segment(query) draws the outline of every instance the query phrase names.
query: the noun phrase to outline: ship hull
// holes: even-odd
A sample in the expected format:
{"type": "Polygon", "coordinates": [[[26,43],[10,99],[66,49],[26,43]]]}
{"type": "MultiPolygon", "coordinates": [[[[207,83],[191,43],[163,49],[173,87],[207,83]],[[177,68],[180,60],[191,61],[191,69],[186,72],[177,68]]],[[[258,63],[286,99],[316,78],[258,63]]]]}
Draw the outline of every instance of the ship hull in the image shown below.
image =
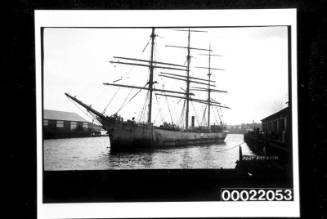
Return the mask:
{"type": "Polygon", "coordinates": [[[171,148],[183,146],[220,143],[224,142],[226,136],[226,132],[202,132],[175,130],[170,130],[164,129],[150,125],[144,124],[138,124],[130,122],[131,123],[105,123],[104,127],[108,132],[110,140],[110,145],[112,153],[113,152],[132,151],[144,149],[171,148]]]}

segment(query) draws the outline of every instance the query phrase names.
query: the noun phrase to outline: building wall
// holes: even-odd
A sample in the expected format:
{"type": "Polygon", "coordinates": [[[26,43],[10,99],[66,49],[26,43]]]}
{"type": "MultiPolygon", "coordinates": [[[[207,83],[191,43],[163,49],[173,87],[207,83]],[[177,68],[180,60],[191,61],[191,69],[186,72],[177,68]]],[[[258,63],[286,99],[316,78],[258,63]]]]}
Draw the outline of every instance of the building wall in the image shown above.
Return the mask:
{"type": "Polygon", "coordinates": [[[59,138],[80,137],[84,137],[89,136],[96,135],[100,134],[101,127],[93,125],[92,123],[84,122],[69,121],[57,120],[50,120],[44,119],[43,122],[43,131],[44,137],[45,139],[54,138],[59,138]]]}
{"type": "Polygon", "coordinates": [[[262,130],[266,136],[267,136],[280,141],[283,142],[287,141],[286,140],[286,135],[288,127],[289,119],[289,112],[287,111],[284,112],[275,116],[270,117],[269,119],[265,120],[262,121],[262,130]]]}

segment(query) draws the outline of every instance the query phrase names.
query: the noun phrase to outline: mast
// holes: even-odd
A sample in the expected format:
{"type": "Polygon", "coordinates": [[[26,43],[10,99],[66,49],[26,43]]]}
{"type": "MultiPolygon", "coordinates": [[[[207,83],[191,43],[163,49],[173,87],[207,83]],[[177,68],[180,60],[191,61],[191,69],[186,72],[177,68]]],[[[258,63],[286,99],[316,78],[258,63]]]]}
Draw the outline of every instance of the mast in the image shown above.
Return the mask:
{"type": "MultiPolygon", "coordinates": [[[[163,89],[158,89],[154,88],[154,84],[158,82],[154,82],[154,69],[160,68],[161,69],[165,69],[183,71],[187,71],[187,66],[173,63],[162,62],[158,61],[154,61],[154,57],[155,37],[157,36],[155,33],[155,27],[152,27],[151,36],[150,34],[151,41],[151,45],[150,60],[146,60],[137,58],[130,57],[114,56],[112,57],[117,60],[111,60],[110,63],[115,64],[131,65],[145,67],[149,67],[149,80],[144,87],[137,86],[112,83],[103,83],[104,85],[115,86],[134,89],[134,88],[142,90],[148,90],[149,97],[147,123],[150,124],[152,119],[152,112],[153,92],[157,91],[162,92],[174,93],[181,94],[186,94],[178,91],[167,90],[163,89]],[[125,61],[119,61],[123,59],[125,61]]],[[[187,95],[194,95],[192,92],[187,95]]]]}
{"type": "MultiPolygon", "coordinates": [[[[190,55],[191,50],[194,50],[209,51],[209,56],[210,54],[211,48],[209,45],[209,50],[207,49],[199,48],[195,47],[191,47],[190,43],[191,39],[191,32],[206,32],[208,31],[196,30],[191,30],[189,27],[188,30],[176,30],[179,31],[187,31],[188,33],[188,40],[187,47],[182,46],[178,46],[166,45],[168,47],[183,48],[187,48],[187,56],[186,83],[186,106],[185,125],[185,129],[188,129],[189,115],[189,103],[190,99],[189,95],[190,91],[190,83],[196,83],[201,84],[201,82],[197,82],[193,81],[190,80],[190,72],[191,54],[190,55]]],[[[210,84],[210,78],[209,76],[208,85],[208,90],[212,89],[209,87],[211,86],[215,86],[210,84]]],[[[167,76],[163,76],[166,77],[174,79],[181,80],[181,79],[171,77],[167,76]]],[[[210,105],[210,97],[207,98],[209,98],[208,102],[210,105]]],[[[202,80],[204,79],[199,79],[202,80]]]]}
{"type": "MultiPolygon", "coordinates": [[[[209,83],[207,84],[210,84],[211,76],[211,70],[210,72],[211,64],[211,44],[209,44],[209,48],[208,55],[209,59],[208,68],[208,79],[209,83]]],[[[207,103],[208,111],[208,128],[210,128],[210,99],[211,89],[209,85],[208,86],[208,105],[207,103]]]]}
{"type": "Polygon", "coordinates": [[[185,125],[185,129],[188,129],[189,115],[189,96],[190,74],[190,60],[191,62],[190,55],[190,28],[188,28],[188,38],[187,55],[187,72],[186,89],[186,110],[185,125]]]}
{"type": "MultiPolygon", "coordinates": [[[[204,49],[195,47],[191,47],[190,43],[191,39],[191,32],[206,32],[208,31],[195,30],[191,30],[191,28],[186,29],[188,30],[175,30],[178,31],[187,31],[188,33],[187,47],[182,46],[170,45],[166,45],[166,47],[185,48],[187,49],[187,58],[186,77],[186,93],[185,98],[186,102],[185,123],[185,129],[188,129],[189,124],[189,114],[190,88],[190,83],[192,82],[190,79],[190,72],[191,54],[191,50],[198,50],[207,51],[207,49],[204,49]]],[[[170,77],[170,78],[174,79],[171,77],[170,77]]],[[[167,77],[169,76],[164,76],[167,77]]],[[[178,78],[173,78],[176,79],[178,78]]]]}
{"type": "Polygon", "coordinates": [[[149,78],[149,92],[150,98],[149,96],[148,113],[148,121],[149,125],[151,123],[152,111],[152,105],[153,87],[153,62],[154,50],[155,36],[155,29],[156,28],[152,27],[151,40],[151,50],[150,59],[150,63],[149,70],[150,68],[149,78]]]}
{"type": "Polygon", "coordinates": [[[207,115],[207,125],[209,129],[210,127],[210,121],[211,105],[212,107],[211,100],[211,92],[213,91],[227,93],[226,91],[212,89],[209,84],[212,82],[211,79],[211,74],[212,76],[211,70],[221,70],[223,71],[225,69],[217,68],[211,68],[211,56],[222,56],[210,53],[212,52],[211,48],[211,44],[209,44],[209,47],[208,54],[198,54],[201,55],[208,56],[208,67],[197,67],[195,68],[207,69],[208,71],[208,85],[207,89],[202,89],[202,91],[207,91],[207,106],[208,110],[207,115]]]}
{"type": "Polygon", "coordinates": [[[151,47],[150,60],[128,57],[114,56],[115,61],[109,61],[114,64],[133,65],[149,68],[149,80],[144,87],[112,83],[103,83],[106,85],[143,90],[148,90],[149,97],[148,108],[148,116],[147,123],[151,125],[152,115],[153,92],[165,92],[178,94],[182,94],[185,96],[179,96],[155,94],[168,97],[186,99],[185,124],[185,129],[188,129],[189,125],[189,102],[194,101],[208,106],[208,126],[210,126],[210,106],[217,106],[229,109],[229,107],[221,105],[219,102],[212,100],[211,96],[211,92],[219,92],[226,93],[226,91],[213,89],[215,81],[211,80],[211,70],[225,70],[223,69],[211,68],[211,56],[221,56],[217,55],[211,54],[211,45],[209,45],[209,49],[193,47],[191,47],[191,32],[206,32],[208,31],[192,30],[189,28],[186,30],[176,30],[179,31],[183,31],[188,32],[187,46],[167,45],[165,46],[183,49],[187,49],[187,64],[186,66],[178,64],[164,62],[154,61],[154,56],[155,38],[156,36],[154,27],[152,27],[151,38],[151,47]],[[181,80],[186,82],[186,88],[185,92],[161,89],[154,88],[154,78],[154,68],[168,69],[171,70],[186,71],[186,75],[182,75],[170,73],[162,72],[158,76],[176,80],[181,80]],[[209,53],[204,55],[209,56],[209,67],[195,67],[198,68],[208,69],[208,79],[199,78],[190,76],[191,50],[195,50],[208,51],[209,53]],[[189,91],[191,90],[208,92],[208,96],[207,100],[201,100],[189,97],[194,94],[189,91]],[[206,85],[206,87],[194,87],[190,88],[191,83],[206,85]],[[134,62],[119,61],[119,59],[132,61],[134,62]]]}

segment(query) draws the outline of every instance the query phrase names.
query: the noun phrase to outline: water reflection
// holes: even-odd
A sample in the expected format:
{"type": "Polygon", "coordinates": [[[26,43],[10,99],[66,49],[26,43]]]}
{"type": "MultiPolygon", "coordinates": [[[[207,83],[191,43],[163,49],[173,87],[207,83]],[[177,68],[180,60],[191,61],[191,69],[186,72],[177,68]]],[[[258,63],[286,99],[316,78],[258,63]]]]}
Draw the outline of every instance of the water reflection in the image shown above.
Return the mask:
{"type": "Polygon", "coordinates": [[[220,144],[204,146],[193,146],[170,149],[167,148],[150,151],[127,153],[110,154],[109,140],[108,137],[78,138],[68,139],[44,140],[44,162],[45,170],[71,170],[94,169],[176,169],[199,168],[234,168],[238,159],[238,145],[241,145],[243,154],[253,154],[243,140],[243,135],[227,135],[226,139],[224,144],[220,144]]]}

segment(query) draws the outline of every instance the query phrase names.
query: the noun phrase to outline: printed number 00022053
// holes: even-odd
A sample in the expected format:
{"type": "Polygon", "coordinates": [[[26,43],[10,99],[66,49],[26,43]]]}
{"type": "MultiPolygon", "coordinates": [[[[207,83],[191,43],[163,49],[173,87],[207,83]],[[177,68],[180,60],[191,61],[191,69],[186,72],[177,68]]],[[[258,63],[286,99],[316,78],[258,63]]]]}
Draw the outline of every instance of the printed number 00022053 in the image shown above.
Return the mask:
{"type": "Polygon", "coordinates": [[[260,189],[255,189],[247,188],[241,189],[237,188],[237,189],[224,188],[222,189],[221,190],[221,200],[224,201],[292,201],[293,199],[293,191],[292,189],[278,188],[270,189],[266,188],[260,189]]]}

